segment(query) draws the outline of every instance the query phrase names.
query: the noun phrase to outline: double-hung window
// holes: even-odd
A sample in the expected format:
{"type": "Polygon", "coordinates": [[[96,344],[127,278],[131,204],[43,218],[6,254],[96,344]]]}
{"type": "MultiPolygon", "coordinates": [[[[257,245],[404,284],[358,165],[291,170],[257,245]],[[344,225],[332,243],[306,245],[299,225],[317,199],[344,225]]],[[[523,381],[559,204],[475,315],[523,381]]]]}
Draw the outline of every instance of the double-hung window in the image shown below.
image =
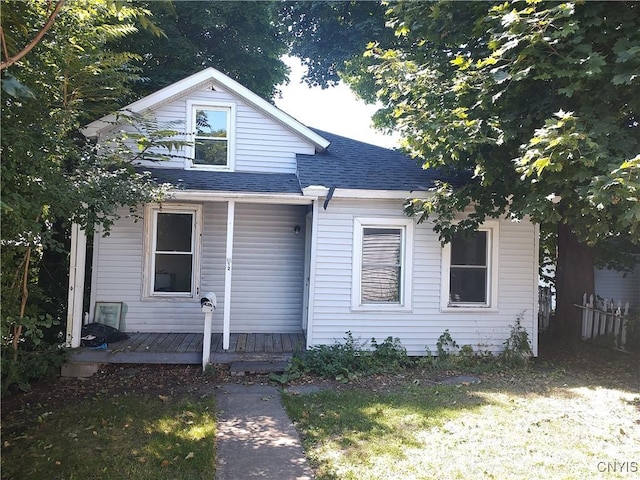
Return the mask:
{"type": "Polygon", "coordinates": [[[197,294],[196,289],[198,274],[198,253],[200,221],[201,210],[199,206],[173,205],[165,205],[161,207],[154,205],[146,208],[147,244],[145,287],[146,297],[192,297],[197,294]]]}
{"type": "Polygon", "coordinates": [[[497,264],[498,222],[488,222],[476,231],[455,236],[451,242],[443,248],[443,292],[441,303],[442,309],[455,308],[497,307],[497,264]]]}
{"type": "Polygon", "coordinates": [[[409,219],[372,219],[356,218],[354,228],[354,269],[352,287],[352,309],[409,309],[411,300],[411,280],[413,241],[413,221],[409,219]]]}
{"type": "Polygon", "coordinates": [[[233,141],[235,117],[235,108],[233,104],[215,104],[199,103],[188,101],[189,117],[188,129],[193,135],[193,145],[190,156],[191,167],[200,168],[223,169],[231,169],[233,161],[233,141]]]}

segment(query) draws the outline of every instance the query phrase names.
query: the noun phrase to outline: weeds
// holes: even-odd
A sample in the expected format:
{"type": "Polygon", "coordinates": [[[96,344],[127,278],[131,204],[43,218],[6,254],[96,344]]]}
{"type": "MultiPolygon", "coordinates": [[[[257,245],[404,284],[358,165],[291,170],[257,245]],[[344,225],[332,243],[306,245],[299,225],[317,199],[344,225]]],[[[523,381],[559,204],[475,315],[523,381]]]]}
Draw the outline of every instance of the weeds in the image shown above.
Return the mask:
{"type": "Polygon", "coordinates": [[[630,314],[626,319],[626,326],[627,330],[626,337],[626,342],[622,345],[625,350],[631,352],[640,353],[640,312],[636,310],[635,314],[630,314]]]}
{"type": "Polygon", "coordinates": [[[432,355],[428,348],[424,357],[410,358],[398,338],[388,337],[380,344],[373,337],[369,342],[356,340],[349,330],[343,342],[336,342],[332,345],[321,345],[295,354],[287,371],[281,375],[275,374],[270,375],[271,380],[283,385],[306,374],[348,382],[361,376],[394,373],[409,367],[416,367],[434,371],[458,370],[473,373],[485,373],[499,371],[508,368],[518,368],[525,365],[532,352],[527,331],[521,324],[521,317],[517,317],[516,324],[510,327],[510,334],[503,344],[503,352],[495,357],[489,350],[475,349],[469,344],[460,347],[452,337],[448,329],[441,334],[436,343],[438,355],[432,355]]]}
{"type": "Polygon", "coordinates": [[[503,344],[503,352],[496,356],[490,350],[474,350],[473,346],[467,344],[460,347],[452,337],[448,329],[444,331],[437,341],[437,356],[433,356],[428,348],[426,356],[419,361],[423,367],[436,371],[459,370],[476,373],[482,373],[498,371],[510,368],[519,368],[525,366],[533,352],[526,329],[521,324],[521,316],[517,317],[515,325],[510,326],[510,334],[503,344]]]}
{"type": "Polygon", "coordinates": [[[459,348],[458,344],[452,338],[448,329],[447,328],[439,338],[436,344],[437,347],[438,357],[443,359],[448,358],[451,354],[456,354],[459,348]]]}
{"type": "Polygon", "coordinates": [[[407,355],[406,350],[401,344],[398,338],[387,337],[382,343],[378,343],[374,337],[370,342],[363,342],[355,339],[349,330],[342,343],[336,342],[332,345],[321,345],[295,354],[288,370],[282,375],[271,375],[271,379],[280,383],[286,383],[290,380],[298,378],[303,374],[311,374],[346,382],[362,375],[369,375],[396,372],[413,362],[407,355]]]}
{"type": "Polygon", "coordinates": [[[522,316],[519,315],[514,326],[510,326],[510,334],[503,344],[504,348],[500,357],[507,366],[513,366],[517,367],[526,365],[533,352],[531,346],[527,330],[521,325],[521,320],[522,316]]]}

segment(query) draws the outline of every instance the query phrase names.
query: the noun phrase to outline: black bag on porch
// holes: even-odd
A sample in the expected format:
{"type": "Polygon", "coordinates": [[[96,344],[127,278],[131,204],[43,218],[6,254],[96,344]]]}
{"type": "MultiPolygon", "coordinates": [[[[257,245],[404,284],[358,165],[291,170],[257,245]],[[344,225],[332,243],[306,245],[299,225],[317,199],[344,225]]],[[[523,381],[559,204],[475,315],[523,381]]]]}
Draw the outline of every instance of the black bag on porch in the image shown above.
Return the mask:
{"type": "Polygon", "coordinates": [[[94,347],[102,345],[106,343],[114,343],[129,338],[129,336],[115,328],[101,323],[90,323],[83,326],[81,332],[81,346],[94,347]]]}

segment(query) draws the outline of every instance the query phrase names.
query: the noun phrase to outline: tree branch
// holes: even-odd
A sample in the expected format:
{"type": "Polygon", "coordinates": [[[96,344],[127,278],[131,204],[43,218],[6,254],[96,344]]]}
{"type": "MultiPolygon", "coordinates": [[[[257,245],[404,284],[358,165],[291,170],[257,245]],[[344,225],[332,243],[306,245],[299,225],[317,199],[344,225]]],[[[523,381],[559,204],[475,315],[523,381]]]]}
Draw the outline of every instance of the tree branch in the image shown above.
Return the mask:
{"type": "MultiPolygon", "coordinates": [[[[46,33],[52,26],[58,13],[64,4],[66,0],[58,0],[54,9],[51,13],[46,23],[30,43],[14,56],[9,58],[5,61],[0,63],[0,70],[4,69],[23,58],[27,54],[39,43],[46,33]]],[[[2,31],[2,41],[6,56],[6,43],[4,39],[4,31],[2,31]]]]}

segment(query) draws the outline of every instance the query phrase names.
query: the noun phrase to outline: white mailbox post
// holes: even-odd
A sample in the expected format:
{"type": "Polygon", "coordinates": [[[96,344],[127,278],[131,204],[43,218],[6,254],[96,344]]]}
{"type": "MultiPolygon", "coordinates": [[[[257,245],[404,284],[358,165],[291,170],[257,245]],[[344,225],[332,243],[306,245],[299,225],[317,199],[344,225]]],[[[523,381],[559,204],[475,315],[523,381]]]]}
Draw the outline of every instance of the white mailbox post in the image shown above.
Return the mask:
{"type": "Polygon", "coordinates": [[[217,305],[217,300],[216,296],[212,291],[203,295],[200,300],[202,312],[205,314],[204,319],[204,334],[203,345],[202,366],[204,371],[209,361],[210,355],[212,328],[212,317],[217,305]]]}

